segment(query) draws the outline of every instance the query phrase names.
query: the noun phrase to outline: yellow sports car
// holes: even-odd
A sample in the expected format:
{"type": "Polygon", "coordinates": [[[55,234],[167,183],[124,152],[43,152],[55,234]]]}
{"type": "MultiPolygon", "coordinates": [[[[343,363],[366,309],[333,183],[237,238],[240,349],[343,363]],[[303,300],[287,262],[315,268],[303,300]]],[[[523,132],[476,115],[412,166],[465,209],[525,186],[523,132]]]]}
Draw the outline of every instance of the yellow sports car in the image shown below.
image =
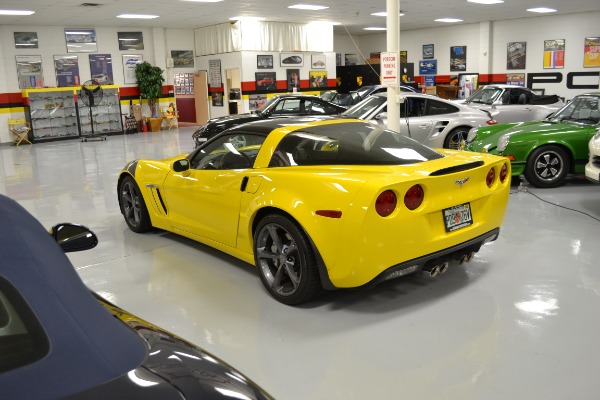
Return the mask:
{"type": "Polygon", "coordinates": [[[423,271],[432,276],[443,273],[453,259],[463,262],[471,259],[483,244],[497,238],[507,205],[510,183],[510,161],[494,155],[448,150],[434,150],[404,136],[363,121],[343,120],[279,119],[244,124],[223,132],[188,155],[160,161],[140,160],[130,162],[119,175],[118,200],[127,225],[137,233],[159,228],[202,242],[258,267],[259,276],[269,293],[280,302],[292,305],[307,301],[324,289],[369,287],[386,280],[423,271]]]}

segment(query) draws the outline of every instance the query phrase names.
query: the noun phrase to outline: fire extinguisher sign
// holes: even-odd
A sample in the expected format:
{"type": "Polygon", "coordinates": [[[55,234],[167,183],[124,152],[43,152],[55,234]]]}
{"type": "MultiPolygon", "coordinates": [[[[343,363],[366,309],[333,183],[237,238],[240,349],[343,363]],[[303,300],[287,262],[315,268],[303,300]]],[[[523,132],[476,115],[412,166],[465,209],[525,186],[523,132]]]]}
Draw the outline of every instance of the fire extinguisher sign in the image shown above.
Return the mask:
{"type": "Polygon", "coordinates": [[[381,82],[382,86],[386,87],[390,87],[399,86],[399,52],[381,52],[381,82]]]}

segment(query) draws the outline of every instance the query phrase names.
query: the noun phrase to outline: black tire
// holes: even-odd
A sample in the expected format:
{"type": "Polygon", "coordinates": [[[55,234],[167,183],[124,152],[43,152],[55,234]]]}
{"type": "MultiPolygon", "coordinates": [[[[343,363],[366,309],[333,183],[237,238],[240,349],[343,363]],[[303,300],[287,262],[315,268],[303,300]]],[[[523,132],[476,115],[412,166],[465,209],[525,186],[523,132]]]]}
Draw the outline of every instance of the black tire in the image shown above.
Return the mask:
{"type": "Polygon", "coordinates": [[[121,183],[119,194],[119,202],[121,210],[127,224],[132,231],[139,233],[150,231],[152,227],[148,211],[140,190],[134,179],[130,176],[126,176],[121,183]]]}
{"type": "Polygon", "coordinates": [[[450,149],[459,150],[463,149],[465,143],[470,129],[469,127],[458,127],[451,131],[446,137],[444,141],[444,148],[450,149]]]}
{"type": "Polygon", "coordinates": [[[569,172],[570,166],[570,157],[567,151],[561,147],[553,145],[547,145],[538,148],[531,153],[527,160],[525,171],[525,176],[528,182],[537,187],[544,188],[550,188],[563,185],[569,172]]]}
{"type": "Polygon", "coordinates": [[[306,302],[313,298],[322,291],[322,286],[320,281],[316,258],[308,239],[305,234],[297,224],[285,216],[277,214],[271,214],[261,219],[254,233],[254,257],[260,278],[267,291],[279,302],[289,305],[298,305],[306,302]]]}

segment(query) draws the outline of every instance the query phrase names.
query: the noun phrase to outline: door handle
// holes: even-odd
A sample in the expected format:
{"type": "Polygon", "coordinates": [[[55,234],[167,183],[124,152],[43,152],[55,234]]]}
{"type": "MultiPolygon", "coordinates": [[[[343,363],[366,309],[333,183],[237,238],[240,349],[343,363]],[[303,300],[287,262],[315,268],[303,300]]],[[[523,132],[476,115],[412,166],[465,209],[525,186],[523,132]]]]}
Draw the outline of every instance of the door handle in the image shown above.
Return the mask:
{"type": "Polygon", "coordinates": [[[429,124],[424,124],[423,125],[419,125],[417,126],[421,129],[427,129],[429,126],[429,124]]]}

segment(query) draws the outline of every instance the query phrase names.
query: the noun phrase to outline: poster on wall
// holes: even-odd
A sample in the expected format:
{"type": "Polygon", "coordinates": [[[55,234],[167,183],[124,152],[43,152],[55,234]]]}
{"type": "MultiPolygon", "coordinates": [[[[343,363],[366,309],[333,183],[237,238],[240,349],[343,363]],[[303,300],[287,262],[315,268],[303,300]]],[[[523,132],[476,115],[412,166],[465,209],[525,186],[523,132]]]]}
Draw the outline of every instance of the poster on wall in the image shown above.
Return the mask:
{"type": "Polygon", "coordinates": [[[276,72],[257,72],[255,74],[256,90],[272,90],[276,89],[276,72]]]}
{"type": "Polygon", "coordinates": [[[507,70],[526,69],[526,42],[509,42],[507,45],[507,70]]]}
{"type": "Polygon", "coordinates": [[[272,69],[273,67],[273,55],[257,55],[257,69],[272,69]]]}
{"type": "Polygon", "coordinates": [[[544,44],[543,69],[555,69],[564,68],[565,43],[565,39],[555,39],[553,40],[544,40],[544,44]]]}
{"type": "Polygon", "coordinates": [[[311,88],[323,87],[327,87],[328,86],[327,79],[327,72],[325,71],[310,71],[309,74],[309,84],[311,88]]]}
{"type": "Polygon", "coordinates": [[[14,32],[15,48],[25,48],[27,49],[38,48],[38,38],[36,32],[14,32]]]}
{"type": "Polygon", "coordinates": [[[96,33],[94,29],[65,29],[65,33],[67,49],[67,52],[71,53],[76,52],[97,52],[96,33]]]}
{"type": "Polygon", "coordinates": [[[466,71],[466,58],[467,46],[451,46],[450,49],[450,71],[466,71]]]}
{"type": "Polygon", "coordinates": [[[135,74],[135,68],[137,64],[143,62],[143,55],[122,55],[123,61],[124,83],[127,84],[137,84],[137,80],[135,74]]]}
{"type": "Polygon", "coordinates": [[[287,84],[287,88],[288,92],[292,92],[296,93],[300,87],[300,79],[299,77],[300,73],[300,69],[286,69],[287,84]]]}
{"type": "Polygon", "coordinates": [[[407,55],[407,51],[400,51],[400,63],[402,64],[406,64],[408,59],[407,55]]]}
{"type": "Polygon", "coordinates": [[[249,95],[249,107],[251,111],[255,110],[261,107],[266,103],[267,99],[266,95],[264,94],[253,94],[249,95]]]}
{"type": "Polygon", "coordinates": [[[424,45],[423,46],[423,51],[422,49],[423,55],[423,59],[433,59],[434,57],[434,44],[426,44],[424,45]]]}
{"type": "Polygon", "coordinates": [[[19,82],[19,88],[23,89],[35,87],[42,87],[43,85],[42,63],[41,56],[16,56],[17,71],[19,82]]]}
{"type": "Polygon", "coordinates": [[[600,67],[600,37],[585,37],[584,58],[584,67],[600,67]]]}
{"type": "Polygon", "coordinates": [[[112,58],[110,54],[89,54],[91,78],[95,80],[102,85],[106,85],[113,84],[114,82],[112,64],[112,58]]]}
{"type": "Polygon", "coordinates": [[[118,36],[119,50],[144,50],[143,33],[141,32],[117,32],[118,36]]]}
{"type": "Polygon", "coordinates": [[[311,57],[311,67],[315,69],[325,69],[326,67],[326,56],[323,54],[313,54],[311,57]]]}
{"type": "Polygon", "coordinates": [[[287,66],[295,66],[299,67],[303,66],[304,60],[303,54],[301,53],[288,53],[282,52],[280,56],[281,57],[280,62],[280,66],[284,67],[287,66]]]}
{"type": "Polygon", "coordinates": [[[419,63],[419,74],[422,75],[436,75],[437,73],[437,60],[431,59],[429,60],[421,60],[419,63]]]}
{"type": "Polygon", "coordinates": [[[58,87],[71,86],[75,86],[80,85],[79,72],[78,60],[78,56],[74,55],[72,56],[54,56],[54,62],[56,78],[58,87]]]}
{"type": "Polygon", "coordinates": [[[194,68],[194,55],[193,50],[171,50],[171,56],[173,60],[174,64],[174,68],[194,68]]]}
{"type": "Polygon", "coordinates": [[[215,106],[219,106],[219,107],[223,106],[223,102],[224,94],[223,92],[214,92],[211,94],[212,100],[212,105],[215,106]]]}
{"type": "Polygon", "coordinates": [[[506,83],[509,85],[525,87],[525,78],[526,74],[524,73],[510,73],[506,74],[506,83]]]}
{"type": "Polygon", "coordinates": [[[209,60],[209,74],[208,72],[209,86],[212,88],[221,88],[222,84],[221,65],[221,60],[220,59],[216,60],[209,60]]]}

